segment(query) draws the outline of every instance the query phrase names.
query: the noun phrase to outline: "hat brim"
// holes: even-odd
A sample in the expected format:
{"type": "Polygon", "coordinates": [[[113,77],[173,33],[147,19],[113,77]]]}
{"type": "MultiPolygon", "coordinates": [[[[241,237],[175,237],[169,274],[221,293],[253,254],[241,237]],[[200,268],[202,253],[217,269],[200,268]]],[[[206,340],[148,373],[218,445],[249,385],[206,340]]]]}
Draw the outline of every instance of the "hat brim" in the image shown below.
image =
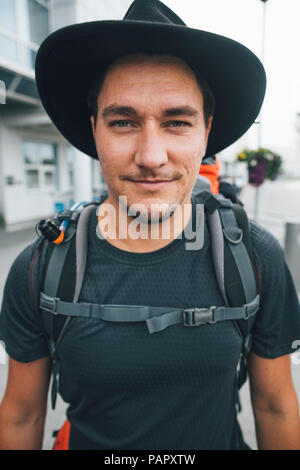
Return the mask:
{"type": "Polygon", "coordinates": [[[90,122],[90,115],[87,104],[87,95],[97,74],[118,57],[133,53],[150,53],[157,52],[178,56],[195,66],[208,83],[215,97],[216,107],[212,127],[207,146],[206,156],[218,153],[240,138],[250,127],[258,115],[263,102],[266,86],[266,78],[264,69],[258,58],[247,48],[241,44],[228,38],[208,32],[186,27],[140,21],[98,21],[73,25],[56,31],[46,38],[39,48],[36,60],[36,81],[42,103],[51,120],[64,137],[74,146],[86,154],[97,159],[97,155],[90,122]]]}

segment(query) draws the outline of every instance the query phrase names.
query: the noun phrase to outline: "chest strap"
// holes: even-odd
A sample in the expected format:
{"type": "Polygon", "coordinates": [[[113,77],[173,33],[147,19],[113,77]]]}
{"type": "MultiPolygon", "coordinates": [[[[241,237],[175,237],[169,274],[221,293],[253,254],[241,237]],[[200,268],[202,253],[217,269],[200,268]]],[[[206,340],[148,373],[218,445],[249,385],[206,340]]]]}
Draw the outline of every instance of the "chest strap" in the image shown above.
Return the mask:
{"type": "Polygon", "coordinates": [[[213,324],[220,321],[245,319],[246,320],[257,312],[259,305],[259,295],[256,296],[254,300],[240,307],[213,306],[206,308],[192,308],[182,309],[169,307],[158,307],[127,305],[116,305],[85,303],[86,302],[75,303],[63,301],[58,298],[50,297],[41,291],[40,302],[40,308],[46,312],[56,315],[64,315],[70,317],[80,317],[103,320],[109,322],[140,322],[145,321],[150,334],[161,331],[170,326],[176,324],[181,323],[185,326],[199,326],[205,324],[213,324]]]}

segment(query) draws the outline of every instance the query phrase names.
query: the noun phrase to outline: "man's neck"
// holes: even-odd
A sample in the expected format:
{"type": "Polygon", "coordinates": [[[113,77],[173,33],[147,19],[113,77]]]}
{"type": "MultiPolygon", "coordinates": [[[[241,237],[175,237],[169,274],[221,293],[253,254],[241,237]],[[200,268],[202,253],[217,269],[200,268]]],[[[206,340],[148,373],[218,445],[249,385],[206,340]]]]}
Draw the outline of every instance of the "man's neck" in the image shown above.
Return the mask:
{"type": "Polygon", "coordinates": [[[98,233],[100,232],[102,238],[114,246],[125,251],[139,253],[144,253],[158,250],[168,245],[183,232],[190,219],[192,210],[190,197],[180,205],[178,205],[174,213],[169,217],[162,221],[149,223],[142,223],[139,217],[134,217],[128,216],[126,209],[119,204],[112,203],[109,196],[99,207],[97,212],[98,224],[98,233]]]}

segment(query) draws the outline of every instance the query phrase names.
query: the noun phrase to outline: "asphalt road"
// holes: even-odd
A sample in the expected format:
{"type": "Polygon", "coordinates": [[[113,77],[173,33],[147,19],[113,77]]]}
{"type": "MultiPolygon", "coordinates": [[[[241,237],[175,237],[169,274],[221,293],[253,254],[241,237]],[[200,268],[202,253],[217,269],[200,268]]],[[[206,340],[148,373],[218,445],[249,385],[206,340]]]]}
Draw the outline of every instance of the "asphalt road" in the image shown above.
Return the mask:
{"type": "MultiPolygon", "coordinates": [[[[12,262],[22,249],[34,240],[36,235],[33,229],[16,232],[8,233],[0,230],[0,257],[1,261],[0,280],[0,303],[2,300],[2,294],[5,280],[12,262]]],[[[245,440],[251,448],[256,449],[256,443],[254,422],[249,391],[248,381],[241,390],[242,411],[239,417],[239,420],[245,440]]],[[[43,449],[51,449],[54,441],[52,436],[52,432],[60,427],[65,419],[65,412],[67,405],[58,397],[56,409],[52,411],[49,400],[45,429],[43,449]]],[[[7,357],[4,357],[3,351],[0,351],[0,399],[1,401],[5,390],[7,374],[7,357]]],[[[300,363],[298,364],[292,364],[292,368],[293,378],[300,403],[300,363]]],[[[295,355],[295,362],[299,357],[295,355]]]]}

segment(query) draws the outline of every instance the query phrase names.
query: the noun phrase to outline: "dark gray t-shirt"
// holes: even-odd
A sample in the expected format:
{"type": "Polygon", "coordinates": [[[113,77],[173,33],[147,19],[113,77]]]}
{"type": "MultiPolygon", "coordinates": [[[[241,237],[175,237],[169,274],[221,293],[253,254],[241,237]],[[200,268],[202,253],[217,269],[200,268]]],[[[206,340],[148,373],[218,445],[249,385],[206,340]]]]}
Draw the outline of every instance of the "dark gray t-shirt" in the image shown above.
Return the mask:
{"type": "MultiPolygon", "coordinates": [[[[71,425],[70,449],[237,449],[243,447],[236,412],[236,368],[240,357],[242,340],[235,324],[229,321],[193,328],[177,324],[150,335],[145,323],[111,323],[93,319],[73,318],[66,329],[58,348],[61,365],[59,388],[62,398],[69,404],[67,415],[71,425]]],[[[116,248],[96,236],[96,212],[89,221],[88,253],[85,277],[79,301],[106,304],[130,304],[187,308],[197,306],[206,307],[223,305],[213,267],[209,235],[206,225],[204,245],[201,250],[185,250],[185,236],[175,240],[162,249],[149,253],[130,253],[116,248]]],[[[253,351],[264,358],[273,358],[294,352],[292,342],[300,338],[300,311],[297,295],[280,246],[272,234],[251,222],[251,236],[254,250],[259,263],[262,280],[262,299],[254,330],[253,351]]],[[[0,337],[5,343],[8,354],[17,361],[28,362],[49,355],[41,317],[34,311],[28,290],[28,270],[36,242],[25,249],[17,258],[12,266],[6,283],[0,320],[0,337]]]]}

